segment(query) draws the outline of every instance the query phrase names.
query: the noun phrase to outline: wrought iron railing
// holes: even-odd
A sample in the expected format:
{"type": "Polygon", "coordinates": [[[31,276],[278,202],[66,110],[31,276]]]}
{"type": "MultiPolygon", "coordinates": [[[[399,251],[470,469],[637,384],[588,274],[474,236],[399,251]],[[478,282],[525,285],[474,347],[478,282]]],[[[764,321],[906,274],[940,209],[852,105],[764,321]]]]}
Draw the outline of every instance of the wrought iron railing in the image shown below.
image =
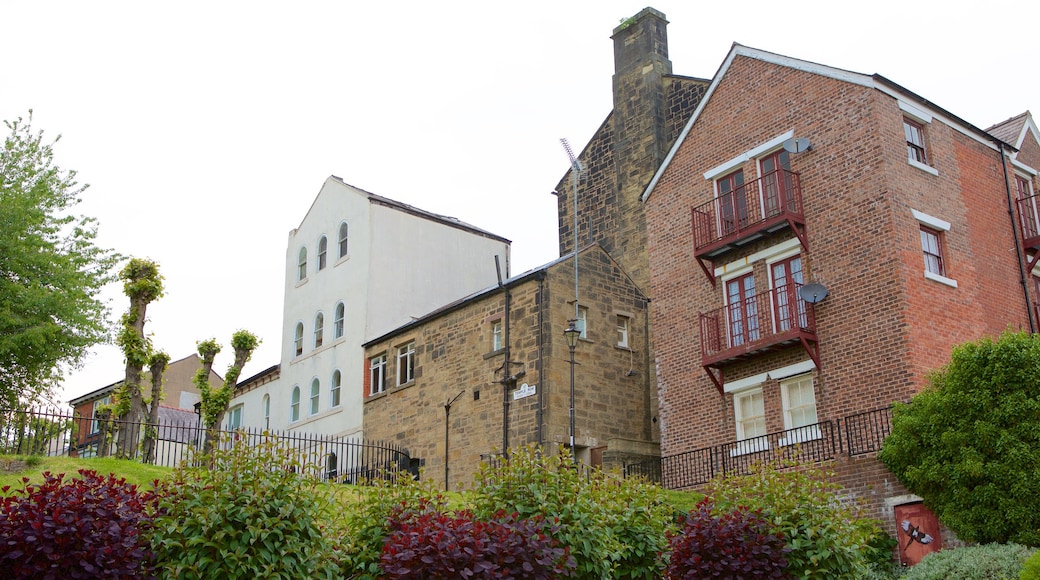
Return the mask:
{"type": "Polygon", "coordinates": [[[721,474],[740,475],[749,473],[754,466],[761,463],[773,464],[789,460],[801,463],[816,463],[834,459],[841,450],[852,456],[862,455],[880,450],[883,440],[891,431],[891,406],[845,417],[835,421],[828,421],[742,440],[729,442],[660,458],[655,458],[625,466],[625,476],[643,476],[660,483],[666,488],[679,489],[706,483],[721,474]]]}
{"type": "Polygon", "coordinates": [[[783,220],[789,215],[802,217],[802,198],[799,174],[781,169],[739,187],[693,209],[693,232],[696,252],[708,251],[712,248],[741,239],[783,220]]]}
{"type": "MultiPolygon", "coordinates": [[[[202,448],[207,436],[206,430],[196,421],[162,421],[154,423],[84,417],[59,410],[25,409],[0,409],[0,454],[91,457],[102,456],[127,456],[160,466],[175,467],[189,456],[189,448],[202,448]],[[144,445],[149,431],[154,434],[151,454],[144,445]]],[[[326,478],[351,482],[380,477],[385,473],[405,471],[417,475],[421,461],[411,458],[406,448],[389,443],[365,440],[359,436],[334,436],[252,428],[217,431],[218,440],[254,444],[273,438],[298,455],[303,461],[314,464],[326,478]]]]}
{"type": "Polygon", "coordinates": [[[755,294],[731,304],[700,314],[701,353],[706,363],[744,352],[752,352],[764,346],[796,338],[801,334],[815,334],[815,320],[813,306],[800,298],[798,291],[800,284],[792,283],[755,294]]]}

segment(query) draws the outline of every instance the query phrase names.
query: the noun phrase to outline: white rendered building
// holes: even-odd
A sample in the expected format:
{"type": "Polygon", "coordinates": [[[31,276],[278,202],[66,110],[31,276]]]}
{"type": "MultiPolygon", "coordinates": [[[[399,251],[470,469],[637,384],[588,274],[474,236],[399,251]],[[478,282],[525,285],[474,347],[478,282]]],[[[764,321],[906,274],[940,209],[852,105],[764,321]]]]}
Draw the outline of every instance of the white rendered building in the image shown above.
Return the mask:
{"type": "MultiPolygon", "coordinates": [[[[361,433],[363,390],[369,371],[361,344],[433,310],[497,282],[496,255],[501,263],[503,277],[508,277],[510,241],[450,217],[439,215],[360,190],[331,175],[325,182],[300,225],[289,233],[286,255],[281,363],[241,382],[228,411],[227,427],[255,427],[335,435],[352,435],[361,433]]],[[[407,356],[409,345],[399,345],[397,356],[407,356]]]]}

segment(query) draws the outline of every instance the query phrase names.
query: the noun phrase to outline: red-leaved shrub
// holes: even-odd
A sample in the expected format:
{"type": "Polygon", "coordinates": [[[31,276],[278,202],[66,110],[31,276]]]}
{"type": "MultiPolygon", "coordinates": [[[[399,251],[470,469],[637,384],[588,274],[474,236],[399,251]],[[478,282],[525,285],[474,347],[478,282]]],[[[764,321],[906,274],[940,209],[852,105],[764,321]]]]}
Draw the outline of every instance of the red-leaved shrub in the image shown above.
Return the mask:
{"type": "Polygon", "coordinates": [[[45,471],[43,484],[30,484],[23,478],[23,488],[12,492],[5,486],[0,504],[0,570],[7,572],[7,577],[44,579],[59,578],[134,577],[148,576],[150,554],[141,533],[150,525],[156,499],[152,492],[142,493],[122,478],[117,479],[114,475],[102,476],[92,470],[79,470],[82,479],[64,480],[64,474],[55,475],[45,471]]]}
{"type": "Polygon", "coordinates": [[[547,532],[545,522],[539,519],[520,519],[514,514],[508,515],[500,511],[489,521],[476,520],[469,511],[445,513],[436,510],[408,511],[398,510],[390,519],[391,534],[384,545],[380,563],[384,578],[401,579],[489,578],[504,579],[546,579],[568,577],[575,567],[575,561],[547,532]]]}
{"type": "Polygon", "coordinates": [[[751,578],[784,578],[787,562],[784,556],[788,550],[782,537],[770,533],[767,524],[758,513],[743,507],[717,515],[712,514],[713,504],[707,498],[699,503],[696,509],[683,517],[681,533],[670,538],[671,553],[666,572],[666,579],[726,578],[736,580],[751,578]]]}

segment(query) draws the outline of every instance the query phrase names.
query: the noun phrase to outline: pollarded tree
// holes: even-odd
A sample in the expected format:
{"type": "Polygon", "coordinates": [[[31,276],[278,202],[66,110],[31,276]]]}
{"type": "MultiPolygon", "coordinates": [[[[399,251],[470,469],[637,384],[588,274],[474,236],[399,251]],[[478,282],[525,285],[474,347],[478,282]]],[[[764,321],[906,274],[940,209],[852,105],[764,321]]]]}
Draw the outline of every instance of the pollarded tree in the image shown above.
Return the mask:
{"type": "Polygon", "coordinates": [[[214,339],[198,342],[198,351],[201,361],[201,366],[195,377],[194,382],[201,395],[201,412],[202,420],[207,429],[207,438],[206,445],[207,451],[215,440],[235,389],[242,369],[260,343],[260,339],[247,330],[239,330],[233,334],[231,343],[235,353],[234,359],[226,372],[223,385],[215,390],[209,383],[209,377],[215,357],[222,349],[214,339]]]}
{"type": "Polygon", "coordinates": [[[44,142],[42,133],[31,130],[32,111],[27,122],[22,119],[4,123],[10,132],[0,150],[0,315],[0,407],[35,402],[42,395],[56,387],[62,376],[62,368],[79,364],[90,347],[107,339],[107,307],[97,298],[102,287],[113,279],[112,271],[118,260],[117,254],[96,245],[96,222],[91,218],[75,215],[73,211],[86,187],[77,183],[75,171],[65,171],[54,163],[53,143],[44,142]]]}
{"type": "Polygon", "coordinates": [[[931,375],[930,384],[909,403],[895,405],[892,431],[878,456],[911,493],[918,494],[943,522],[963,540],[983,543],[992,542],[1040,545],[1040,335],[1007,331],[995,340],[988,338],[954,347],[950,363],[931,375]]]}
{"type": "MultiPolygon", "coordinates": [[[[148,304],[163,296],[163,279],[155,262],[145,259],[131,258],[119,274],[123,282],[124,292],[130,300],[130,306],[121,319],[121,326],[116,341],[123,351],[125,359],[125,378],[116,393],[116,418],[125,421],[119,431],[118,449],[121,456],[135,457],[138,437],[138,426],[149,411],[144,401],[141,385],[144,368],[153,355],[151,343],[144,331],[148,304]]],[[[153,399],[152,404],[157,409],[158,401],[153,399]]]]}

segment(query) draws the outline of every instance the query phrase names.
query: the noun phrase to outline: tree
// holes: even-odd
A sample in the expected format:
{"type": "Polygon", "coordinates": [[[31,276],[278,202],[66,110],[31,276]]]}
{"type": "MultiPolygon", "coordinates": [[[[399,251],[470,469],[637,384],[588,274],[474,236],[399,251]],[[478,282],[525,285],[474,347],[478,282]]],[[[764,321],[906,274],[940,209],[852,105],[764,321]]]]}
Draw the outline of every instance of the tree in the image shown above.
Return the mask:
{"type": "MultiPolygon", "coordinates": [[[[121,326],[116,341],[123,351],[125,359],[125,379],[116,392],[116,418],[126,421],[120,430],[118,446],[120,457],[135,457],[138,437],[138,428],[146,413],[151,414],[145,402],[141,387],[144,366],[152,359],[153,354],[151,342],[144,332],[148,304],[163,296],[163,279],[155,262],[132,257],[121,271],[119,277],[123,280],[124,292],[130,300],[130,306],[121,319],[121,326]]],[[[157,412],[158,399],[153,398],[150,402],[157,412]]]]}
{"type": "Polygon", "coordinates": [[[0,328],[0,406],[33,403],[55,388],[62,377],[63,367],[77,366],[92,346],[107,339],[107,307],[97,297],[102,287],[111,280],[118,255],[95,244],[97,231],[95,219],[72,214],[87,186],[76,183],[76,172],[63,170],[54,163],[53,143],[44,143],[42,131],[35,133],[31,130],[32,111],[28,120],[4,121],[10,132],[0,153],[0,328]]]}
{"type": "Polygon", "coordinates": [[[909,491],[919,496],[960,539],[972,542],[1012,542],[1040,546],[1040,335],[1007,331],[997,339],[986,338],[954,347],[950,362],[930,376],[929,385],[908,404],[895,404],[892,431],[878,456],[909,491]]]}
{"type": "Polygon", "coordinates": [[[242,369],[260,343],[260,339],[247,330],[239,330],[233,334],[231,343],[235,353],[233,361],[226,373],[223,385],[215,389],[210,386],[209,377],[215,357],[221,350],[221,346],[213,339],[198,342],[198,351],[201,361],[201,366],[195,377],[194,382],[201,395],[201,415],[203,423],[207,429],[206,447],[208,451],[216,439],[217,433],[234,393],[242,369]]]}

